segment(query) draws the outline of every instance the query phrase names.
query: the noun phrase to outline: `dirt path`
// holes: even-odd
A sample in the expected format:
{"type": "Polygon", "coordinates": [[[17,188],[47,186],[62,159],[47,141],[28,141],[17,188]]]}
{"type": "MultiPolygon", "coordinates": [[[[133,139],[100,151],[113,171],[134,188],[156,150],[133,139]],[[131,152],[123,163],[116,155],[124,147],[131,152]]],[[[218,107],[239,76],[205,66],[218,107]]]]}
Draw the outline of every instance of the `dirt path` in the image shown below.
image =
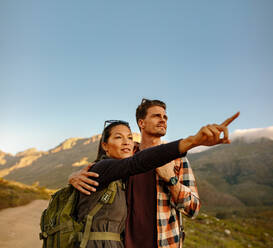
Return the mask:
{"type": "Polygon", "coordinates": [[[39,239],[40,226],[39,228],[41,212],[48,206],[48,201],[44,200],[37,200],[27,205],[14,208],[10,208],[0,211],[0,248],[39,248],[43,245],[39,239]]]}

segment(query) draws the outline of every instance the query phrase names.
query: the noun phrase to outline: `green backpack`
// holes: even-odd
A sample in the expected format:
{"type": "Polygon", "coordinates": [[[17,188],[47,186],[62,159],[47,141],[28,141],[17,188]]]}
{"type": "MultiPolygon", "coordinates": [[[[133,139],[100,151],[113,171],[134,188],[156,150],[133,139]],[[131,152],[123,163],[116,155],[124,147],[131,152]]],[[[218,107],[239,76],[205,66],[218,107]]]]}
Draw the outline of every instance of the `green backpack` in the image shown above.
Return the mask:
{"type": "MultiPolygon", "coordinates": [[[[41,230],[40,237],[43,241],[43,248],[64,248],[73,247],[76,243],[80,243],[80,248],[85,248],[90,237],[90,229],[92,225],[93,216],[102,208],[104,204],[111,204],[114,200],[117,191],[117,187],[121,184],[117,181],[108,184],[110,185],[104,190],[98,202],[92,210],[89,213],[84,222],[77,222],[74,214],[78,199],[79,193],[74,187],[70,185],[59,190],[52,196],[48,206],[42,213],[40,224],[41,230]]],[[[92,233],[92,237],[98,237],[99,240],[100,233],[92,233]]],[[[119,241],[119,237],[110,237],[115,239],[119,241]]],[[[108,238],[104,235],[105,239],[108,238]]]]}

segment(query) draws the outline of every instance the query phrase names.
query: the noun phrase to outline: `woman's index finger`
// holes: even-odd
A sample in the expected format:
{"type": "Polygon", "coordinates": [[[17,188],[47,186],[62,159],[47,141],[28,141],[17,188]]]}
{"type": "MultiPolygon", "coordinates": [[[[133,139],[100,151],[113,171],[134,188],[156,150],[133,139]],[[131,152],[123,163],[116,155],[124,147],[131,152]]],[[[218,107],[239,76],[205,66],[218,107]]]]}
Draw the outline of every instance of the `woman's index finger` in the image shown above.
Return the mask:
{"type": "Polygon", "coordinates": [[[221,125],[227,126],[240,115],[240,112],[238,112],[231,117],[225,120],[221,125]]]}

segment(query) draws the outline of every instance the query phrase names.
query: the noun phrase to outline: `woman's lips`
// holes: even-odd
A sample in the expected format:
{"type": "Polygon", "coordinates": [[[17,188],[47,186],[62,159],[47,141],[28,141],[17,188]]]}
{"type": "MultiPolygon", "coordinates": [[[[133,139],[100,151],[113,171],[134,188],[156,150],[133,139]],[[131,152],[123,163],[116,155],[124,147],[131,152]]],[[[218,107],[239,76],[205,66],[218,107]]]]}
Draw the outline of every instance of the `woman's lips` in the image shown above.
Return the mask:
{"type": "Polygon", "coordinates": [[[125,153],[130,153],[131,151],[132,150],[128,148],[124,148],[120,150],[125,153]]]}

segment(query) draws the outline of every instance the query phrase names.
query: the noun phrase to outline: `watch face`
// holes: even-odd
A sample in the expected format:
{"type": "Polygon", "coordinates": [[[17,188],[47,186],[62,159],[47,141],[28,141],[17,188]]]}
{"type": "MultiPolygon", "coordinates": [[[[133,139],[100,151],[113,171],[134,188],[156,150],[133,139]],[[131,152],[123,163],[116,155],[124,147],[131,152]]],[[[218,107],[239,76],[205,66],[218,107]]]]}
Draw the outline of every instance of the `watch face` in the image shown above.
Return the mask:
{"type": "Polygon", "coordinates": [[[178,180],[178,178],[176,177],[171,177],[170,182],[171,185],[176,185],[176,184],[178,180]]]}

